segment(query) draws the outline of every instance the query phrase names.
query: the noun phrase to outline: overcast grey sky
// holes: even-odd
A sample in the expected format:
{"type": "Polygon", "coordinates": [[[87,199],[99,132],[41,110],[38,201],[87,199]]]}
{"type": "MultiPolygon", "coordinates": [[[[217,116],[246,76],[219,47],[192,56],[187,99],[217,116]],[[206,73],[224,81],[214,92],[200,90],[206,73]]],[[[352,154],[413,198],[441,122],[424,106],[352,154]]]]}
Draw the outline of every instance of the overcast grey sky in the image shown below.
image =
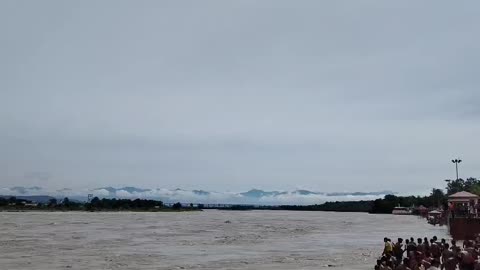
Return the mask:
{"type": "Polygon", "coordinates": [[[460,176],[480,176],[480,52],[479,48],[480,3],[473,1],[241,1],[46,1],[1,0],[0,6],[0,186],[33,185],[54,188],[134,185],[139,187],[198,188],[210,190],[281,189],[307,188],[322,191],[360,191],[389,189],[404,192],[421,192],[444,184],[443,179],[454,177],[454,166],[449,160],[458,156],[462,158],[460,176]]]}

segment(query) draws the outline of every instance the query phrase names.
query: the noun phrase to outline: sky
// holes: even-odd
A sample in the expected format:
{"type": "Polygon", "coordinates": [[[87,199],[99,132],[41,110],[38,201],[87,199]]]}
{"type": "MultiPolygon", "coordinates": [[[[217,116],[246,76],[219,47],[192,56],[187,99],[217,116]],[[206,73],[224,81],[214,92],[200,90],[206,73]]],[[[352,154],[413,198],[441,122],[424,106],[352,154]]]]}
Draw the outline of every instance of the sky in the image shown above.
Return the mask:
{"type": "Polygon", "coordinates": [[[174,188],[225,191],[242,191],[254,188],[269,190],[292,190],[300,188],[326,192],[392,190],[404,193],[421,193],[434,187],[444,187],[444,179],[456,177],[452,158],[461,158],[460,177],[480,177],[480,75],[480,52],[479,47],[480,3],[472,1],[285,1],[281,0],[243,1],[134,1],[112,0],[96,1],[2,0],[0,8],[0,186],[39,186],[49,188],[83,188],[133,186],[151,188],[174,188]]]}

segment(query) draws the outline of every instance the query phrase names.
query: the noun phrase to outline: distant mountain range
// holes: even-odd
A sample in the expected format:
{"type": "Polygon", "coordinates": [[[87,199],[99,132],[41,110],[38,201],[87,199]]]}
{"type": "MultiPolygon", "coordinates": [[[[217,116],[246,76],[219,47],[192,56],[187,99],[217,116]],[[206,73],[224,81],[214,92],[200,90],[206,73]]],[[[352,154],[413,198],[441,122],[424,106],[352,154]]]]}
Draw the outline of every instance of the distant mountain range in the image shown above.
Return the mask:
{"type": "Polygon", "coordinates": [[[292,191],[266,191],[258,189],[254,189],[244,192],[223,192],[199,190],[169,189],[159,188],[153,189],[133,187],[129,186],[117,188],[111,187],[105,187],[83,190],[75,190],[68,188],[59,189],[52,191],[46,190],[40,187],[21,187],[17,186],[9,188],[0,188],[0,196],[14,196],[34,201],[43,202],[47,201],[52,198],[59,198],[68,197],[74,200],[85,201],[88,194],[102,198],[128,198],[132,199],[136,198],[155,199],[170,202],[214,203],[263,204],[269,205],[282,204],[309,204],[322,203],[326,201],[367,200],[379,198],[389,194],[396,194],[395,192],[389,191],[361,192],[335,192],[331,193],[312,191],[303,189],[299,189],[292,191]]]}
{"type": "Polygon", "coordinates": [[[259,198],[269,196],[276,196],[288,194],[288,192],[270,191],[266,191],[255,189],[253,189],[246,192],[241,193],[239,194],[246,197],[255,198],[259,198]]]}
{"type": "Polygon", "coordinates": [[[130,193],[139,193],[151,191],[151,189],[144,189],[133,187],[124,187],[120,188],[106,187],[102,187],[104,188],[98,188],[93,190],[106,190],[111,193],[116,193],[120,191],[124,191],[130,193]]]}

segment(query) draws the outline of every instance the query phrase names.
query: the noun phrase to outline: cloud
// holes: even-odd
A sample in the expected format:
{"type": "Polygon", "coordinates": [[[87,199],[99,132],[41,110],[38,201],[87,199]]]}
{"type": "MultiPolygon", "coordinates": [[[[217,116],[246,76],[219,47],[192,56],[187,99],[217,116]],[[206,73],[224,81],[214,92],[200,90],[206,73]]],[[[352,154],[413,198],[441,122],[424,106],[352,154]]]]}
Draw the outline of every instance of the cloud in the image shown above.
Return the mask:
{"type": "Polygon", "coordinates": [[[25,178],[31,180],[37,180],[44,181],[48,181],[48,180],[51,176],[52,175],[48,172],[43,172],[37,171],[39,172],[29,172],[25,173],[25,178]]]}
{"type": "Polygon", "coordinates": [[[15,196],[24,195],[39,195],[43,193],[44,192],[41,187],[34,186],[32,187],[28,187],[17,186],[8,188],[6,187],[0,188],[0,194],[11,195],[17,195],[15,196]]]}
{"type": "MultiPolygon", "coordinates": [[[[140,5],[132,2],[107,0],[81,3],[31,2],[28,6],[12,1],[0,1],[0,60],[0,181],[6,185],[41,185],[55,190],[67,186],[82,190],[98,187],[135,185],[168,187],[169,191],[141,191],[138,196],[153,194],[183,198],[196,195],[172,189],[245,190],[253,186],[264,189],[293,190],[300,186],[327,191],[392,189],[404,192],[441,187],[444,179],[454,175],[448,160],[458,156],[465,160],[460,170],[464,177],[480,175],[478,146],[480,93],[478,33],[479,3],[462,4],[443,1],[432,4],[417,1],[349,3],[314,1],[213,1],[190,3],[151,1],[140,5]]],[[[212,200],[235,199],[234,195],[211,193],[212,200]]],[[[111,194],[110,190],[97,190],[96,194],[111,194]]],[[[298,194],[290,194],[281,199],[287,201],[298,194]]],[[[316,200],[313,195],[298,200],[316,200]]],[[[117,191],[126,197],[132,192],[117,191]]]]}
{"type": "Polygon", "coordinates": [[[306,190],[297,191],[274,191],[252,190],[248,192],[223,192],[192,190],[175,189],[173,190],[163,188],[151,189],[140,189],[131,187],[123,188],[117,188],[109,187],[90,190],[81,190],[65,189],[53,191],[44,190],[40,192],[35,189],[25,189],[25,193],[19,193],[17,188],[1,188],[0,195],[47,195],[59,198],[67,197],[84,201],[89,193],[96,197],[103,198],[136,199],[150,199],[161,200],[165,202],[199,203],[216,204],[249,204],[272,205],[292,204],[301,205],[319,204],[328,201],[372,200],[393,193],[388,191],[381,192],[351,193],[340,193],[336,194],[330,193],[314,192],[306,190]]]}
{"type": "Polygon", "coordinates": [[[93,196],[102,197],[107,197],[111,195],[111,194],[108,190],[104,189],[95,189],[97,190],[93,190],[91,194],[95,195],[93,196]]]}

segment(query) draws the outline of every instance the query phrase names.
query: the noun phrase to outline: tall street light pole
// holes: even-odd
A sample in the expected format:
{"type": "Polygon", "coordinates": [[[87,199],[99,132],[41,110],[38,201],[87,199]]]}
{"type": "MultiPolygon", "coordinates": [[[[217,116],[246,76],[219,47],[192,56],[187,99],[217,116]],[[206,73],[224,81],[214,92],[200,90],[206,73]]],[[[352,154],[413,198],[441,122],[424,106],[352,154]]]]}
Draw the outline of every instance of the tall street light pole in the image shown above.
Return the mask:
{"type": "Polygon", "coordinates": [[[456,169],[456,180],[460,179],[459,178],[458,173],[458,164],[462,162],[462,160],[460,159],[455,159],[451,161],[453,162],[451,163],[455,163],[456,169]]]}

